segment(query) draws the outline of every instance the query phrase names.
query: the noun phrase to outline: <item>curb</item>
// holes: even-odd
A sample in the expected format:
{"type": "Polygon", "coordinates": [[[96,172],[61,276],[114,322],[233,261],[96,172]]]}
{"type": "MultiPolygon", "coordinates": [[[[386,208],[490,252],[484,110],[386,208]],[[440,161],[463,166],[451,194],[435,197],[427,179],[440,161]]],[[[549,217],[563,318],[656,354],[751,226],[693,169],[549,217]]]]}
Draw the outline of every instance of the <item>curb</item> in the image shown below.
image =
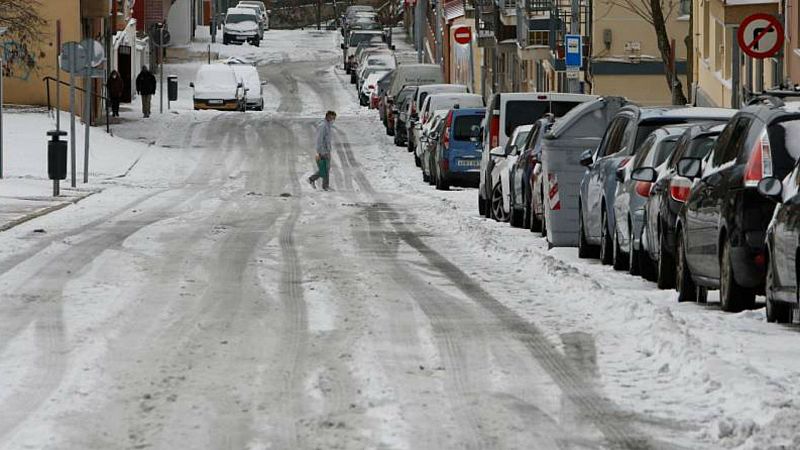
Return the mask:
{"type": "Polygon", "coordinates": [[[62,209],[68,206],[76,204],[82,200],[101,191],[91,191],[85,195],[54,205],[44,208],[4,224],[0,225],[0,232],[7,231],[19,225],[62,209]]]}

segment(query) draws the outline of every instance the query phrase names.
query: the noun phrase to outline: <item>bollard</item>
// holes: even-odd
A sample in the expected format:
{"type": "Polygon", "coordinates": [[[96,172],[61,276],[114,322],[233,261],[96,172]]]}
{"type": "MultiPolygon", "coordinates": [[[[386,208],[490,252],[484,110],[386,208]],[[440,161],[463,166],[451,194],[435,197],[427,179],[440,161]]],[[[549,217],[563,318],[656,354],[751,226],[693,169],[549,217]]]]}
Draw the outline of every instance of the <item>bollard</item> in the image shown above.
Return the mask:
{"type": "Polygon", "coordinates": [[[67,142],[60,138],[67,135],[67,131],[55,130],[47,131],[47,135],[52,139],[48,141],[48,175],[49,179],[53,180],[53,197],[58,196],[60,192],[59,180],[66,179],[67,171],[67,142]]]}

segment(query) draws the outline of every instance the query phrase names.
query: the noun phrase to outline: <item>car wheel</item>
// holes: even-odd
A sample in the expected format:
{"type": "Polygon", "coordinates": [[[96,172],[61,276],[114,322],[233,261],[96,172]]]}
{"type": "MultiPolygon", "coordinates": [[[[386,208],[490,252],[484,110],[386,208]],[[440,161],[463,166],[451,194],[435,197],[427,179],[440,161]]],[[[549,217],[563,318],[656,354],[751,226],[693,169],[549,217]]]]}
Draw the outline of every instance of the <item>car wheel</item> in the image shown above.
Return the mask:
{"type": "Polygon", "coordinates": [[[547,228],[546,214],[542,215],[540,231],[540,236],[546,238],[547,236],[547,228]]]}
{"type": "Polygon", "coordinates": [[[436,181],[436,189],[439,190],[445,191],[449,190],[450,186],[448,182],[444,180],[442,176],[439,174],[437,174],[436,181]]]}
{"type": "Polygon", "coordinates": [[[630,274],[636,276],[642,274],[641,267],[641,255],[639,251],[635,249],[634,240],[634,236],[633,225],[629,223],[629,241],[628,264],[628,270],[630,274]]]}
{"type": "Polygon", "coordinates": [[[626,270],[628,262],[628,254],[622,251],[619,242],[619,232],[615,225],[612,238],[613,249],[612,260],[612,265],[615,270],[626,270]]]}
{"type": "Polygon", "coordinates": [[[415,154],[414,157],[415,164],[416,166],[421,168],[421,161],[419,157],[415,154]]]}
{"type": "Polygon", "coordinates": [[[411,136],[407,136],[407,140],[406,144],[408,152],[413,152],[415,151],[413,143],[413,140],[411,136]]]}
{"type": "Polygon", "coordinates": [[[579,219],[579,231],[578,254],[579,258],[584,259],[593,258],[597,257],[598,253],[596,247],[590,245],[586,239],[585,234],[585,228],[583,219],[580,204],[578,209],[579,219]]]}
{"type": "Polygon", "coordinates": [[[389,136],[394,136],[395,134],[394,128],[387,125],[386,128],[386,134],[389,136]]]}
{"type": "Polygon", "coordinates": [[[720,295],[721,309],[728,312],[739,312],[745,309],[752,308],[755,301],[755,294],[753,290],[740,286],[735,280],[733,273],[731,247],[730,240],[726,238],[723,244],[723,250],[720,259],[720,295]]]}
{"type": "Polygon", "coordinates": [[[613,244],[608,232],[608,221],[605,210],[604,208],[601,212],[601,234],[600,257],[601,264],[610,265],[613,261],[613,255],[612,244],[613,244]]]}
{"type": "Polygon", "coordinates": [[[522,228],[524,229],[528,229],[530,228],[532,212],[531,214],[530,203],[531,202],[525,202],[525,206],[523,206],[523,211],[522,228]]]}
{"type": "Polygon", "coordinates": [[[480,216],[482,217],[486,216],[486,203],[485,201],[480,194],[477,195],[478,205],[478,211],[480,216]]]}
{"type": "Polygon", "coordinates": [[[767,266],[766,285],[765,289],[766,297],[766,313],[767,321],[771,323],[775,322],[780,323],[791,323],[793,319],[793,311],[792,304],[775,300],[773,294],[775,278],[774,280],[774,267],[769,257],[769,262],[767,266]]]}
{"type": "Polygon", "coordinates": [[[501,186],[499,184],[494,187],[492,194],[491,205],[491,210],[492,218],[499,222],[507,222],[509,218],[504,209],[503,199],[503,195],[501,186]]]}
{"type": "Polygon", "coordinates": [[[667,251],[667,246],[666,239],[662,233],[659,233],[659,257],[656,263],[656,281],[658,289],[670,289],[675,287],[676,267],[673,255],[667,251]]]}
{"type": "Polygon", "coordinates": [[[707,292],[705,289],[701,289],[694,281],[687,263],[685,244],[682,233],[680,231],[677,236],[678,243],[676,251],[677,262],[675,271],[676,275],[676,289],[678,292],[678,302],[696,301],[704,304],[707,292]]]}
{"type": "Polygon", "coordinates": [[[511,226],[515,228],[519,228],[522,226],[523,218],[524,213],[520,211],[516,208],[512,207],[510,214],[510,219],[509,221],[511,226]]]}

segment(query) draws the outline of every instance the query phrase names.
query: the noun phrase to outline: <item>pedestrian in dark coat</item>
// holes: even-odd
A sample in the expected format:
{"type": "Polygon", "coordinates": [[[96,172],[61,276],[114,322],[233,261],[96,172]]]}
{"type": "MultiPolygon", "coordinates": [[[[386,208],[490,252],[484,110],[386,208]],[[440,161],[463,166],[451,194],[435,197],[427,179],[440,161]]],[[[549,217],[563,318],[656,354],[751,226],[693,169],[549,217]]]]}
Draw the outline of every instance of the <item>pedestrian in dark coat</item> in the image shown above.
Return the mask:
{"type": "Polygon", "coordinates": [[[120,103],[124,94],[125,85],[123,80],[118,72],[115,70],[111,72],[108,82],[108,90],[113,117],[119,117],[119,113],[120,103]]]}
{"type": "Polygon", "coordinates": [[[156,78],[149,70],[147,66],[143,66],[141,71],[136,80],[136,87],[137,93],[142,97],[142,108],[144,117],[147,118],[150,116],[151,97],[156,93],[156,78]]]}

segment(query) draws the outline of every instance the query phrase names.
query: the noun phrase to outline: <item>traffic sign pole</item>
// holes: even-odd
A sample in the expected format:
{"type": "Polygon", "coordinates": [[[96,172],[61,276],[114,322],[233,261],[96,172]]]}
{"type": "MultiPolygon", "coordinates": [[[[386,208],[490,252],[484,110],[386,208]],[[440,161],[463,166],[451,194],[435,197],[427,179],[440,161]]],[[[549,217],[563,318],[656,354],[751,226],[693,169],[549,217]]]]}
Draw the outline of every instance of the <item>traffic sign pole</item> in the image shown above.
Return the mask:
{"type": "MultiPolygon", "coordinates": [[[[739,109],[740,105],[740,95],[741,86],[740,71],[741,67],[740,54],[740,46],[738,43],[732,46],[732,79],[731,108],[739,109]]],[[[739,29],[739,26],[734,26],[733,29],[734,34],[738,33],[739,29]]]]}

